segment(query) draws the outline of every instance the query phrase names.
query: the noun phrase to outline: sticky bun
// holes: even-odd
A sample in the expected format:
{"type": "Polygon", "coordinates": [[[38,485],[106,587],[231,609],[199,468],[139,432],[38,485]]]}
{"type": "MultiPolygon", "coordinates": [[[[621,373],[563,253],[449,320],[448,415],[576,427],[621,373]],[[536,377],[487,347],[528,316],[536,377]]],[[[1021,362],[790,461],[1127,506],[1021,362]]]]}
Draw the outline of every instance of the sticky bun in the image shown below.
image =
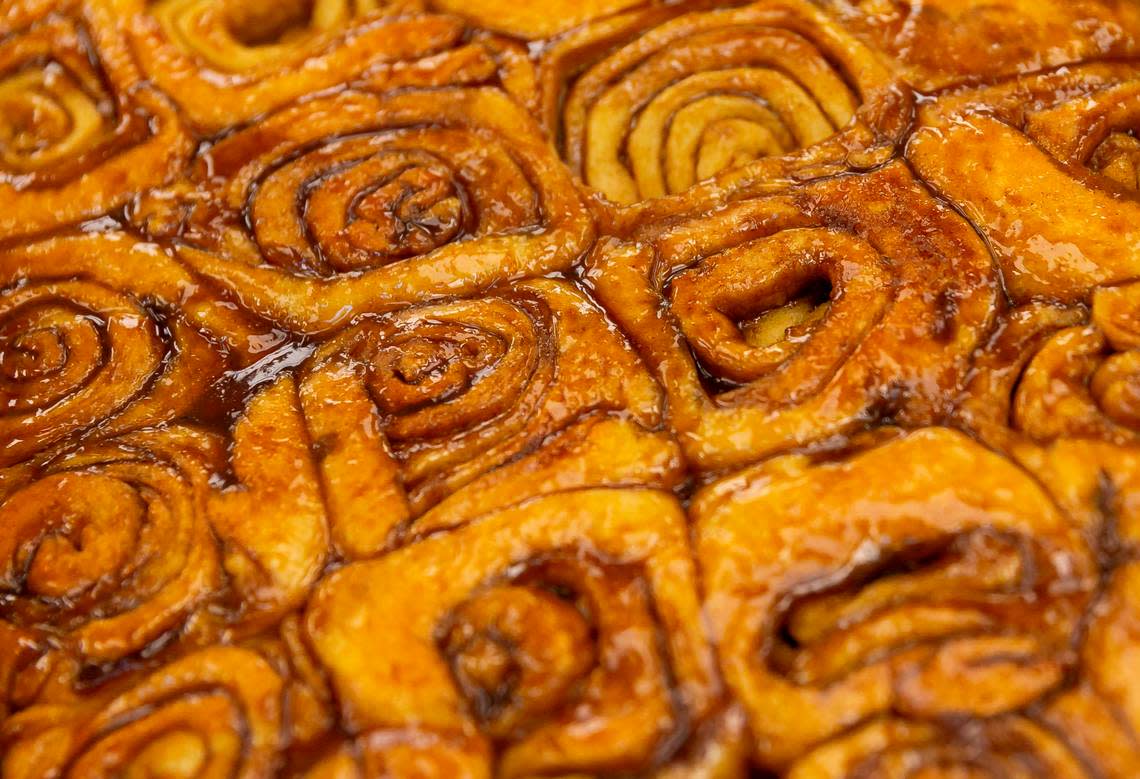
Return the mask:
{"type": "Polygon", "coordinates": [[[1132,779],[1140,775],[1140,35],[1140,3],[1117,0],[7,0],[0,5],[0,778],[517,779],[597,777],[851,779],[1132,779]]]}

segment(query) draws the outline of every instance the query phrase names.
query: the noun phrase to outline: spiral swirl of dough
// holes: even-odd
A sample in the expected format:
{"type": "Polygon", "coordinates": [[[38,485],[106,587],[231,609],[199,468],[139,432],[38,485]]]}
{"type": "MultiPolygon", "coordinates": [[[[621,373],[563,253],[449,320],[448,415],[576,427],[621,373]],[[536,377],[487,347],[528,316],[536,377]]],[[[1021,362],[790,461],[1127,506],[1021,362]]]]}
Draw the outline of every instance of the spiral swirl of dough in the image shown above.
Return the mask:
{"type": "Polygon", "coordinates": [[[257,358],[256,344],[270,336],[270,328],[228,305],[211,290],[203,287],[166,251],[120,232],[101,232],[84,235],[65,235],[0,251],[0,390],[0,466],[9,465],[73,441],[80,432],[90,440],[174,419],[193,410],[227,367],[243,367],[257,358]]]}
{"type": "Polygon", "coordinates": [[[429,776],[444,776],[458,764],[480,776],[496,765],[498,774],[508,777],[651,768],[668,762],[680,747],[688,728],[708,717],[717,694],[715,670],[699,616],[682,512],[669,495],[643,490],[586,490],[530,501],[412,545],[376,560],[349,565],[323,582],[308,606],[305,623],[315,651],[327,667],[359,748],[375,763],[398,761],[430,767],[429,776]]]}
{"type": "MultiPolygon", "coordinates": [[[[139,81],[111,18],[95,6],[73,15],[50,15],[43,9],[20,20],[28,26],[7,31],[0,21],[0,195],[6,205],[0,217],[0,239],[24,237],[100,216],[126,203],[138,191],[166,183],[189,156],[192,143],[167,100],[139,81]]],[[[15,13],[30,2],[17,0],[15,13]]]]}
{"type": "Polygon", "coordinates": [[[199,169],[205,188],[190,207],[181,258],[193,269],[224,285],[259,314],[301,330],[325,330],[353,313],[384,311],[439,297],[473,293],[494,282],[566,269],[592,240],[592,224],[567,175],[522,110],[497,90],[406,91],[385,96],[350,91],[290,108],[217,144],[199,169]]]}
{"type": "Polygon", "coordinates": [[[1013,403],[1012,421],[1014,426],[1036,441],[1046,442],[1062,437],[1088,438],[1124,443],[1138,441],[1140,429],[1140,286],[1132,285],[1100,289],[1094,294],[1091,324],[1064,329],[1052,336],[1029,361],[1017,387],[1013,403]]]}
{"type": "Polygon", "coordinates": [[[218,374],[223,362],[204,338],[176,313],[160,318],[137,298],[95,281],[46,279],[7,288],[0,295],[0,435],[5,443],[0,450],[0,465],[14,464],[99,423],[103,435],[174,417],[191,406],[207,389],[198,383],[218,374]]]}
{"type": "Polygon", "coordinates": [[[191,611],[220,586],[219,553],[205,515],[209,480],[223,454],[216,438],[174,427],[164,431],[146,431],[82,449],[44,466],[7,478],[0,510],[0,560],[4,560],[0,586],[5,594],[4,618],[13,624],[46,631],[92,662],[113,660],[137,651],[182,623],[191,611]]]}
{"type": "Polygon", "coordinates": [[[664,386],[669,399],[669,420],[689,458],[701,468],[734,466],[887,418],[910,424],[931,424],[948,411],[938,398],[964,378],[970,356],[994,319],[997,284],[988,254],[965,222],[926,195],[902,165],[893,163],[871,174],[830,179],[783,194],[745,201],[703,217],[643,229],[630,243],[602,242],[590,260],[591,278],[601,302],[630,334],[664,386]],[[919,231],[942,244],[916,244],[911,238],[919,231]]]}
{"type": "Polygon", "coordinates": [[[85,707],[47,704],[29,708],[5,722],[1,731],[6,748],[3,764],[6,775],[21,779],[54,775],[72,777],[153,776],[176,777],[235,777],[246,779],[271,775],[280,766],[283,679],[263,657],[242,648],[215,646],[182,657],[137,680],[131,689],[85,707]]]}
{"type": "MultiPolygon", "coordinates": [[[[856,115],[880,125],[871,115],[890,88],[890,78],[872,54],[809,4],[791,0],[765,0],[740,8],[686,11],[687,6],[657,7],[599,21],[559,41],[544,57],[540,73],[546,129],[561,136],[565,160],[582,179],[617,204],[627,205],[688,190],[696,183],[760,160],[799,156],[818,165],[829,159],[855,159],[856,115]],[[843,143],[827,143],[840,133],[852,136],[843,143]],[[860,113],[863,102],[877,105],[860,113]]],[[[774,167],[748,166],[748,178],[761,178],[774,167]]]]}
{"type": "Polygon", "coordinates": [[[836,462],[816,464],[801,456],[773,460],[711,486],[694,500],[698,557],[706,577],[708,609],[727,682],[749,712],[755,762],[790,776],[941,776],[969,766],[982,776],[1035,775],[1015,768],[1025,753],[1051,768],[1046,775],[1084,776],[1078,752],[1040,719],[1033,708],[1067,685],[1079,662],[1073,647],[1080,638],[1098,586],[1098,562],[1083,536],[1027,473],[956,432],[932,427],[836,462]],[[965,718],[973,731],[944,730],[939,723],[965,718]]]}
{"type": "Polygon", "coordinates": [[[455,17],[415,13],[422,4],[413,0],[320,0],[316,2],[265,0],[99,0],[124,30],[132,53],[147,77],[175,100],[194,126],[209,132],[250,121],[301,98],[355,81],[385,88],[480,83],[495,79],[499,66],[493,49],[480,41],[466,42],[463,22],[455,17]]]}
{"type": "MultiPolygon", "coordinates": [[[[601,332],[602,315],[583,295],[564,283],[544,280],[517,284],[497,295],[412,308],[382,317],[366,318],[321,346],[304,368],[299,393],[310,433],[321,455],[321,467],[338,545],[353,556],[381,548],[391,532],[477,478],[524,455],[551,436],[577,423],[582,415],[618,411],[651,428],[660,420],[660,392],[621,338],[601,332]],[[588,349],[577,338],[583,331],[593,334],[588,349]]],[[[608,444],[586,432],[584,446],[608,444]]],[[[615,460],[613,479],[629,475],[615,460]]],[[[485,498],[495,493],[485,482],[485,498]]]]}

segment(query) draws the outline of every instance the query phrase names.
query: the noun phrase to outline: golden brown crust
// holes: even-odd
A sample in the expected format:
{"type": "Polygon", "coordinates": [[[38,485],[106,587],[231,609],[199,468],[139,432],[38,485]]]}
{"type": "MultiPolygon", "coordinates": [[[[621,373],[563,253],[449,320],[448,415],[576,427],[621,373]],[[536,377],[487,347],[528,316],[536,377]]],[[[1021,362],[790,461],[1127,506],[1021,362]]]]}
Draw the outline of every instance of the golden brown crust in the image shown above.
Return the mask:
{"type": "Polygon", "coordinates": [[[1133,779],[1140,765],[1140,259],[1140,9],[1130,0],[559,0],[12,0],[0,6],[0,774],[7,779],[114,776],[471,779],[604,776],[666,779],[1024,777],[1133,779]]]}
{"type": "Polygon", "coordinates": [[[1129,0],[1002,0],[998,3],[969,0],[824,0],[823,4],[836,14],[853,33],[894,59],[907,81],[925,93],[954,84],[987,81],[1005,75],[1030,72],[1084,61],[1135,56],[1140,39],[1140,12],[1129,0]]]}
{"type": "Polygon", "coordinates": [[[1014,78],[994,86],[950,92],[922,108],[918,128],[907,146],[907,156],[919,174],[972,220],[988,240],[1003,272],[1009,294],[1017,303],[1037,296],[1069,302],[1085,301],[1097,285],[1115,285],[1133,279],[1139,266],[1133,239],[1138,205],[1128,141],[1140,97],[1136,64],[1097,64],[1014,78]]]}

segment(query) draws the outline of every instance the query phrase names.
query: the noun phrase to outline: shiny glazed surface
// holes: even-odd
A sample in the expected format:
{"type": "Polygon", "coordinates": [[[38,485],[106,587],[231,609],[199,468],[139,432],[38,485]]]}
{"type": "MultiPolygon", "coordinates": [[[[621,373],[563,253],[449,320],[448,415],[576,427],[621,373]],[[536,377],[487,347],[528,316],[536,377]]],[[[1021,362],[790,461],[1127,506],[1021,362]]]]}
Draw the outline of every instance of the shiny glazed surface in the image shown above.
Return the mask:
{"type": "Polygon", "coordinates": [[[506,777],[1124,779],[1140,776],[1140,6],[1131,0],[589,0],[9,0],[0,5],[0,777],[264,777],[440,779],[506,777]]]}

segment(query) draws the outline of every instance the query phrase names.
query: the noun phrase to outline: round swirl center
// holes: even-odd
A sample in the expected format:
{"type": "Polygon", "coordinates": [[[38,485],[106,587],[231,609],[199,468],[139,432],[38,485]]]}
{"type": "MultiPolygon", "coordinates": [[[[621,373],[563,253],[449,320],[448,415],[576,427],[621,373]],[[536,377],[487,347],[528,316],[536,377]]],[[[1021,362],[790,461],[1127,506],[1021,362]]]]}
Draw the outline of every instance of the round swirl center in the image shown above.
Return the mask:
{"type": "Polygon", "coordinates": [[[75,308],[54,302],[20,307],[0,322],[0,401],[8,412],[48,407],[83,386],[104,361],[105,350],[97,323],[75,308]]]}
{"type": "Polygon", "coordinates": [[[51,62],[45,66],[21,71],[0,81],[0,162],[14,172],[31,172],[54,165],[69,157],[75,157],[97,145],[104,137],[105,118],[97,101],[60,65],[51,62]]]}
{"type": "Polygon", "coordinates": [[[363,191],[357,196],[349,210],[348,238],[353,245],[393,257],[409,256],[426,253],[456,238],[462,227],[465,209],[448,171],[434,167],[407,168],[391,178],[363,191]]]}
{"type": "Polygon", "coordinates": [[[786,385],[779,385],[783,398],[811,389],[830,375],[830,368],[847,347],[852,333],[866,332],[886,305],[887,293],[882,259],[866,243],[816,230],[789,231],[727,251],[677,275],[671,282],[671,303],[685,336],[706,372],[716,380],[745,384],[776,375],[775,368],[795,364],[786,385]]]}
{"type": "Polygon", "coordinates": [[[447,401],[470,389],[483,370],[493,367],[505,355],[504,343],[493,335],[473,330],[464,333],[460,327],[458,337],[442,338],[422,333],[411,334],[377,350],[370,363],[368,386],[379,408],[391,415],[413,412],[429,404],[447,401]]]}
{"type": "Polygon", "coordinates": [[[58,331],[40,328],[26,332],[18,332],[0,347],[5,358],[0,367],[0,373],[10,381],[23,381],[40,378],[57,373],[66,364],[67,348],[58,331]]]}
{"type": "Polygon", "coordinates": [[[186,51],[195,54],[216,68],[232,72],[242,72],[273,65],[304,48],[315,36],[332,32],[343,27],[355,14],[375,10],[381,4],[376,0],[196,0],[162,0],[152,11],[168,37],[186,51]]]}
{"type": "Polygon", "coordinates": [[[228,2],[223,4],[226,26],[231,35],[243,44],[250,47],[291,40],[303,35],[310,24],[324,22],[324,18],[314,19],[315,6],[319,5],[325,14],[336,13],[338,5],[343,6],[345,2],[325,2],[317,3],[312,0],[277,0],[273,2],[228,2]]]}
{"type": "Polygon", "coordinates": [[[70,119],[60,105],[41,92],[29,91],[12,94],[11,88],[13,84],[9,82],[2,101],[4,123],[0,128],[0,136],[8,149],[21,156],[32,156],[57,143],[65,137],[70,127],[70,119]]]}
{"type": "Polygon", "coordinates": [[[297,264],[300,249],[302,262],[324,272],[348,272],[367,269],[426,254],[475,230],[474,220],[456,171],[432,153],[415,150],[376,148],[392,140],[384,136],[377,139],[351,139],[335,143],[291,161],[270,173],[260,185],[251,210],[256,233],[268,259],[278,265],[297,264]]]}
{"type": "Polygon", "coordinates": [[[54,599],[74,599],[121,574],[128,561],[146,510],[135,491],[116,479],[84,474],[67,474],[40,480],[14,495],[5,505],[0,516],[6,529],[4,538],[0,539],[0,559],[6,560],[8,569],[3,579],[11,586],[38,597],[54,599]],[[16,582],[16,571],[24,571],[22,588],[16,582]]]}
{"type": "Polygon", "coordinates": [[[529,312],[503,299],[454,303],[411,311],[390,319],[367,323],[353,337],[356,341],[343,355],[358,372],[371,399],[384,418],[385,434],[395,446],[459,435],[505,415],[518,412],[517,403],[537,379],[542,347],[529,312]]]}
{"type": "Polygon", "coordinates": [[[488,590],[466,602],[454,613],[452,624],[440,641],[461,691],[486,731],[494,737],[509,738],[516,730],[560,705],[593,666],[595,652],[590,626],[576,607],[552,593],[541,589],[516,586],[499,586],[488,590]]]}

